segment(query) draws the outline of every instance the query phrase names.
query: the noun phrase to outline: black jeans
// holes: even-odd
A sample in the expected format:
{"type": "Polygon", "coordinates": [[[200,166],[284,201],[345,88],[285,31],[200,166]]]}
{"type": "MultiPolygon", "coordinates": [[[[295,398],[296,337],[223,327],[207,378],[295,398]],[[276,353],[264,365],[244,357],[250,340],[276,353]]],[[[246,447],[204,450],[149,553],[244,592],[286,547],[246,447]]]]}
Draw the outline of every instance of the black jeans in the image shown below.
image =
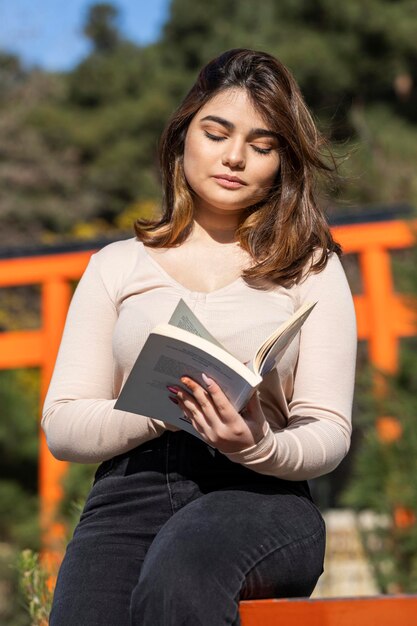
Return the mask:
{"type": "Polygon", "coordinates": [[[101,465],[59,572],[49,626],[216,626],[240,624],[238,605],[240,599],[310,596],[323,569],[325,529],[323,520],[311,498],[307,483],[287,481],[261,475],[233,462],[189,434],[179,431],[165,434],[101,465]]]}

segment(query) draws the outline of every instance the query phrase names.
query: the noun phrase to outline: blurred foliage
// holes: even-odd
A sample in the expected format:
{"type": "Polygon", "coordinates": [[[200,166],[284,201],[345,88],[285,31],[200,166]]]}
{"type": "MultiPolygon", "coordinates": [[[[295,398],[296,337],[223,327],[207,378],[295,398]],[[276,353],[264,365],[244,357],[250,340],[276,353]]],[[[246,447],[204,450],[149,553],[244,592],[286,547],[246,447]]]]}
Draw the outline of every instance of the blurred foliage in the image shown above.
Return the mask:
{"type": "Polygon", "coordinates": [[[31,619],[31,626],[48,626],[48,622],[49,614],[52,602],[53,590],[49,580],[49,575],[47,571],[40,562],[39,556],[31,550],[27,549],[22,551],[19,557],[18,566],[21,588],[26,599],[31,619]]]}
{"type": "Polygon", "coordinates": [[[17,564],[20,550],[24,548],[39,549],[38,500],[37,462],[38,458],[38,424],[37,420],[39,401],[39,372],[35,370],[0,371],[0,539],[0,623],[5,626],[26,626],[30,624],[28,615],[18,588],[17,564]]]}
{"type": "MultiPolygon", "coordinates": [[[[158,42],[143,47],[125,39],[120,29],[118,7],[105,2],[90,7],[83,31],[91,44],[91,53],[67,73],[25,69],[16,55],[0,52],[0,246],[38,242],[55,242],[69,237],[81,239],[129,231],[136,216],[157,213],[160,200],[157,142],[168,117],[191,86],[201,65],[221,52],[234,47],[250,47],[275,54],[292,70],[320,128],[331,140],[335,154],[341,156],[340,182],[336,187],[322,190],[329,214],[354,206],[401,203],[417,205],[417,39],[415,35],[417,7],[414,0],[351,0],[342,4],[327,0],[266,0],[256,3],[246,0],[211,0],[172,0],[168,18],[158,42]]],[[[22,547],[38,549],[36,464],[37,456],[38,372],[0,372],[0,467],[0,524],[1,530],[0,569],[7,592],[0,595],[0,622],[6,626],[23,626],[29,623],[16,589],[16,568],[9,567],[22,547]],[[10,599],[3,607],[2,597],[10,599]]],[[[356,478],[347,499],[358,508],[372,506],[375,492],[395,522],[395,507],[412,508],[409,499],[395,475],[396,460],[409,454],[414,440],[410,429],[417,410],[411,373],[417,365],[412,354],[404,358],[400,374],[391,381],[393,405],[383,407],[387,415],[397,415],[407,436],[388,447],[375,438],[374,423],[381,410],[369,395],[370,379],[360,370],[356,412],[360,417],[363,447],[358,459],[356,478]],[[391,494],[396,492],[405,498],[395,505],[391,494]],[[381,482],[380,470],[386,473],[386,482],[381,482]]],[[[36,327],[39,317],[38,295],[29,289],[1,291],[0,328],[36,327]]],[[[66,479],[66,497],[61,513],[73,526],[92,480],[93,467],[73,465],[66,479]]],[[[404,527],[394,530],[389,545],[399,549],[396,532],[416,551],[415,541],[404,527]]],[[[413,280],[401,264],[397,270],[401,283],[413,290],[413,280]]],[[[397,465],[406,486],[405,461],[397,465]]]]}
{"type": "Polygon", "coordinates": [[[2,408],[0,416],[0,535],[3,540],[15,541],[23,545],[36,546],[38,541],[37,514],[37,476],[36,467],[38,455],[38,427],[37,420],[39,401],[39,372],[34,370],[0,371],[0,404],[2,408]]]}

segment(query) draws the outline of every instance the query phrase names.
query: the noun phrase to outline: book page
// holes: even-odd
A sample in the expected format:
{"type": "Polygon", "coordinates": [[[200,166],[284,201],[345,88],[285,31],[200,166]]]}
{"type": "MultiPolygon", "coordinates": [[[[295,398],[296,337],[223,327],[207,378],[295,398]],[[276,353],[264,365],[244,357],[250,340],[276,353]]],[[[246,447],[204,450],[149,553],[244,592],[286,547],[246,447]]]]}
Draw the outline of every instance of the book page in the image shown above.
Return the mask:
{"type": "MultiPolygon", "coordinates": [[[[122,389],[114,408],[162,420],[196,434],[191,424],[189,424],[181,409],[169,400],[170,393],[167,387],[174,385],[182,388],[180,377],[187,374],[205,388],[201,373],[204,372],[218,382],[228,398],[238,411],[242,409],[253,391],[260,383],[262,379],[255,376],[237,360],[235,370],[231,361],[230,366],[221,359],[223,355],[227,360],[234,361],[231,356],[201,338],[191,335],[195,342],[203,345],[198,347],[176,337],[164,335],[153,331],[145,343],[122,389]],[[211,351],[220,353],[219,358],[204,349],[204,342],[211,351]]],[[[163,327],[168,330],[172,328],[172,334],[189,334],[166,323],[163,327]]]]}
{"type": "MultiPolygon", "coordinates": [[[[218,372],[222,371],[225,367],[233,371],[240,377],[255,385],[261,380],[260,376],[251,372],[241,361],[232,355],[221,346],[215,345],[203,338],[176,327],[169,324],[158,324],[151,332],[147,341],[152,339],[155,344],[157,342],[156,337],[160,337],[159,342],[163,337],[166,348],[165,355],[168,351],[175,351],[178,356],[178,351],[193,361],[201,370],[210,363],[215,367],[218,372]]],[[[215,378],[219,385],[220,381],[215,378]]]]}
{"type": "Polygon", "coordinates": [[[178,328],[181,328],[195,335],[199,336],[224,349],[225,349],[207,330],[187,305],[183,299],[180,299],[168,323],[178,328]]]}
{"type": "Polygon", "coordinates": [[[310,314],[317,302],[312,303],[307,303],[301,307],[274,332],[266,340],[258,349],[252,361],[252,365],[251,370],[264,376],[273,369],[280,355],[293,340],[310,314]]]}

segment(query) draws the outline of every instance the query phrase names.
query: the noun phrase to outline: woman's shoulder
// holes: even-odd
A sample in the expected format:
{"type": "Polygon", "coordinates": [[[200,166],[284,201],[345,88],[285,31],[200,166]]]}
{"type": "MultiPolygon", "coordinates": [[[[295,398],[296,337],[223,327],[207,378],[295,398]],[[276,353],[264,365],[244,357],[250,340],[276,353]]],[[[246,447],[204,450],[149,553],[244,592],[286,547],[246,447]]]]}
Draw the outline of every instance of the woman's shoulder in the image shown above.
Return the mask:
{"type": "Polygon", "coordinates": [[[135,236],[127,239],[112,242],[106,245],[93,255],[95,260],[99,264],[113,263],[136,255],[139,247],[143,245],[135,236]]]}
{"type": "Polygon", "coordinates": [[[307,281],[313,280],[314,281],[321,280],[325,277],[342,272],[344,272],[342,264],[339,256],[336,252],[327,250],[325,253],[322,249],[315,249],[304,265],[301,277],[297,284],[301,285],[307,281]],[[325,256],[325,260],[321,268],[317,269],[316,264],[320,261],[323,256],[325,256]]]}
{"type": "Polygon", "coordinates": [[[315,251],[304,268],[302,278],[298,283],[296,288],[302,301],[310,292],[315,291],[319,292],[322,290],[340,294],[341,292],[346,294],[350,291],[347,279],[342,263],[338,254],[333,251],[328,251],[326,261],[323,267],[318,270],[314,268],[314,264],[318,261],[321,255],[321,251],[315,251]]]}
{"type": "Polygon", "coordinates": [[[106,245],[98,251],[92,255],[91,262],[93,264],[92,271],[97,272],[100,279],[104,284],[109,293],[115,296],[119,292],[120,288],[129,278],[136,265],[139,251],[143,244],[135,237],[116,241],[106,245]]]}
{"type": "Polygon", "coordinates": [[[120,274],[121,270],[131,268],[135,265],[139,251],[143,246],[142,242],[135,237],[123,240],[119,240],[106,245],[91,256],[100,273],[108,276],[114,274],[120,274]]]}

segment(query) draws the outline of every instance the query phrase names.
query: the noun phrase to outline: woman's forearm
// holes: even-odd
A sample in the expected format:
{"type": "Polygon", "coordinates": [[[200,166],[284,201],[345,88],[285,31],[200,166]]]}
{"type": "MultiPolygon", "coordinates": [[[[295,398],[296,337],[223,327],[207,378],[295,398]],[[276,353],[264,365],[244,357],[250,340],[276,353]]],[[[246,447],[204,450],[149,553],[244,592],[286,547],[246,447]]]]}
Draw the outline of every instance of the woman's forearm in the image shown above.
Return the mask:
{"type": "Polygon", "coordinates": [[[45,407],[42,420],[42,426],[45,432],[49,449],[56,458],[67,461],[87,463],[94,463],[103,461],[134,448],[144,442],[159,436],[164,432],[165,428],[154,420],[146,417],[113,409],[116,400],[77,399],[73,400],[55,402],[45,407]]]}

